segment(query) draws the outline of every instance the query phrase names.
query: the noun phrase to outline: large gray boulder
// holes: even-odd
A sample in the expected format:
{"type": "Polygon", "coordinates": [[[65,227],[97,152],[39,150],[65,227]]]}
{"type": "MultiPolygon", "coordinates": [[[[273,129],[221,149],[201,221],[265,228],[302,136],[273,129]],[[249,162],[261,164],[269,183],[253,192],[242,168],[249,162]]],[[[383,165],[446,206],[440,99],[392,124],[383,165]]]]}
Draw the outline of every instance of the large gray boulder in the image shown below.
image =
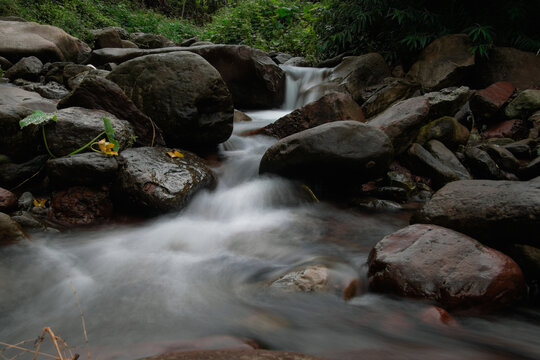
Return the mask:
{"type": "Polygon", "coordinates": [[[182,209],[192,197],[199,190],[213,186],[215,181],[212,171],[195,155],[185,151],[181,151],[182,157],[171,157],[166,153],[174,151],[173,149],[158,147],[142,147],[125,150],[120,154],[119,159],[121,165],[117,176],[115,196],[116,194],[118,206],[131,208],[152,214],[159,214],[182,209]]]}
{"type": "Polygon", "coordinates": [[[105,184],[112,181],[118,169],[118,164],[116,157],[93,152],[82,153],[64,157],[49,159],[46,166],[48,176],[51,182],[54,186],[71,185],[98,185],[105,184]]]}
{"type": "Polygon", "coordinates": [[[393,149],[389,138],[380,130],[357,121],[348,120],[328,123],[300,132],[282,139],[268,149],[261,160],[260,167],[260,173],[274,173],[285,177],[302,180],[311,183],[325,182],[332,183],[359,183],[383,175],[387,170],[393,158],[393,149]]]}
{"type": "Polygon", "coordinates": [[[189,52],[179,51],[179,52],[151,55],[137,58],[121,64],[110,73],[107,78],[116,83],[141,111],[152,119],[163,131],[166,143],[171,146],[198,148],[212,146],[225,141],[229,138],[232,132],[233,120],[233,102],[226,85],[217,70],[200,56],[189,52]]]}
{"type": "Polygon", "coordinates": [[[448,184],[437,192],[411,219],[411,223],[419,223],[434,224],[450,228],[468,235],[486,244],[509,243],[529,243],[538,247],[540,243],[540,177],[526,182],[511,181],[471,180],[457,181],[448,184]]]}
{"type": "Polygon", "coordinates": [[[0,106],[8,105],[23,106],[31,110],[40,110],[44,112],[54,112],[56,109],[56,102],[45,98],[34,92],[28,91],[15,87],[2,86],[0,89],[0,106]]]}
{"type": "Polygon", "coordinates": [[[89,56],[91,49],[82,41],[68,34],[63,29],[48,25],[42,25],[32,22],[4,21],[0,21],[0,55],[14,63],[24,57],[35,56],[43,62],[63,61],[82,62],[89,56]]]}
{"type": "Polygon", "coordinates": [[[6,77],[12,81],[19,78],[32,81],[38,79],[41,71],[43,67],[43,63],[35,56],[28,56],[30,57],[25,57],[20,60],[9,69],[4,75],[6,77]]]}

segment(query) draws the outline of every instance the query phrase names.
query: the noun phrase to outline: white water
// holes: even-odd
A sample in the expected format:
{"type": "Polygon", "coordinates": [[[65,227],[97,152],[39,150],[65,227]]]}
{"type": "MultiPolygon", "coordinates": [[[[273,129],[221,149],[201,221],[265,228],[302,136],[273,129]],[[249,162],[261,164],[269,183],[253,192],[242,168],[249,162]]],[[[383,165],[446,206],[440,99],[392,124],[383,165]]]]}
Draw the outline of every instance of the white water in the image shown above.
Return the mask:
{"type": "MultiPolygon", "coordinates": [[[[341,210],[328,204],[311,202],[308,195],[296,184],[280,178],[258,176],[258,163],[265,150],[274,140],[264,137],[240,137],[239,133],[268,124],[292,109],[249,113],[255,121],[237,126],[234,135],[221,148],[224,164],[215,170],[219,178],[217,190],[200,193],[182,213],[166,216],[141,226],[105,229],[101,231],[38,238],[30,242],[0,249],[0,341],[12,343],[38,336],[44,326],[50,326],[85,358],[84,342],[79,314],[69,280],[71,275],[84,312],[93,357],[101,359],[132,359],[156,353],[163,343],[212,335],[230,335],[255,339],[267,348],[296,351],[339,358],[342,351],[378,354],[426,353],[426,358],[438,358],[433,354],[445,354],[446,358],[491,358],[492,353],[501,351],[512,355],[533,358],[540,354],[539,320],[526,320],[533,312],[494,319],[458,319],[463,327],[449,331],[429,326],[419,321],[417,315],[427,305],[368,293],[346,302],[333,294],[285,294],[267,289],[266,283],[301,263],[322,263],[337,269],[344,267],[356,269],[361,277],[365,276],[365,262],[369,249],[385,235],[407,225],[408,213],[362,214],[341,210]]],[[[295,92],[289,88],[288,97],[295,92]]]]}

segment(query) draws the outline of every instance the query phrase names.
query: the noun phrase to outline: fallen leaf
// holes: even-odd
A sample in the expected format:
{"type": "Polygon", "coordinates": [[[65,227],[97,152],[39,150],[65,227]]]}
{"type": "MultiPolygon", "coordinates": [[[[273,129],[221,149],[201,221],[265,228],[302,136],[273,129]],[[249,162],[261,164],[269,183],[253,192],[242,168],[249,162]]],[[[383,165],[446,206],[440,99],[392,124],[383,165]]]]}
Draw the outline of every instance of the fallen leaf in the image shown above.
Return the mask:
{"type": "Polygon", "coordinates": [[[39,207],[44,207],[47,201],[47,199],[34,199],[33,202],[34,206],[39,207]]]}
{"type": "Polygon", "coordinates": [[[177,150],[175,150],[171,152],[167,152],[168,155],[172,158],[182,158],[185,156],[177,150]]]}

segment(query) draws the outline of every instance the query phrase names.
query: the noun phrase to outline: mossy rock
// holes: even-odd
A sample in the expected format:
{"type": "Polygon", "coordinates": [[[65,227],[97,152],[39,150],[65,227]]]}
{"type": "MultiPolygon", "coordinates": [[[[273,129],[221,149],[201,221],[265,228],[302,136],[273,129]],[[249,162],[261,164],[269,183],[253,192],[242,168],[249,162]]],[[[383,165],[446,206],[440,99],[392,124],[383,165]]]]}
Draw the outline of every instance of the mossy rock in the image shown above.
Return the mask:
{"type": "Polygon", "coordinates": [[[415,142],[420,144],[424,144],[433,139],[438,140],[451,149],[455,149],[460,145],[464,145],[467,143],[470,134],[468,129],[462,125],[453,117],[445,116],[429,123],[421,128],[415,142]]]}

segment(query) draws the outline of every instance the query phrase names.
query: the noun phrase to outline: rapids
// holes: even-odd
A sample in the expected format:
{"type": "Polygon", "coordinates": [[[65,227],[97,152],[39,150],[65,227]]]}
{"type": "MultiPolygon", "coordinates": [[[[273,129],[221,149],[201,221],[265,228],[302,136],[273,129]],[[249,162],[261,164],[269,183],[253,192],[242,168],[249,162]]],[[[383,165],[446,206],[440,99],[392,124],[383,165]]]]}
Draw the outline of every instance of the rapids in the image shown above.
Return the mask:
{"type": "Polygon", "coordinates": [[[214,169],[220,179],[216,190],[199,193],[185,210],[135,226],[116,226],[98,230],[38,236],[26,243],[0,248],[0,341],[13,344],[37,336],[48,325],[85,359],[86,353],[80,315],[71,286],[71,278],[85,317],[92,357],[99,359],[132,359],[155,354],[176,341],[215,335],[229,335],[254,339],[265,348],[300,352],[333,358],[418,358],[443,359],[540,358],[540,314],[530,309],[522,309],[488,318],[458,317],[459,327],[432,326],[420,320],[419,314],[428,307],[420,302],[393,298],[367,292],[365,281],[367,255],[372,246],[383,237],[407,225],[410,214],[406,212],[364,213],[341,209],[331,204],[314,202],[298,184],[276,177],[258,175],[258,164],[265,151],[275,140],[263,136],[243,137],[239,133],[263,126],[317,97],[311,89],[324,79],[326,70],[287,68],[287,98],[282,109],[251,112],[252,122],[236,124],[234,134],[220,149],[223,164],[214,169]],[[301,264],[324,264],[334,269],[354,269],[364,281],[364,293],[347,302],[334,294],[316,293],[283,293],[267,287],[267,283],[301,264]]]}

